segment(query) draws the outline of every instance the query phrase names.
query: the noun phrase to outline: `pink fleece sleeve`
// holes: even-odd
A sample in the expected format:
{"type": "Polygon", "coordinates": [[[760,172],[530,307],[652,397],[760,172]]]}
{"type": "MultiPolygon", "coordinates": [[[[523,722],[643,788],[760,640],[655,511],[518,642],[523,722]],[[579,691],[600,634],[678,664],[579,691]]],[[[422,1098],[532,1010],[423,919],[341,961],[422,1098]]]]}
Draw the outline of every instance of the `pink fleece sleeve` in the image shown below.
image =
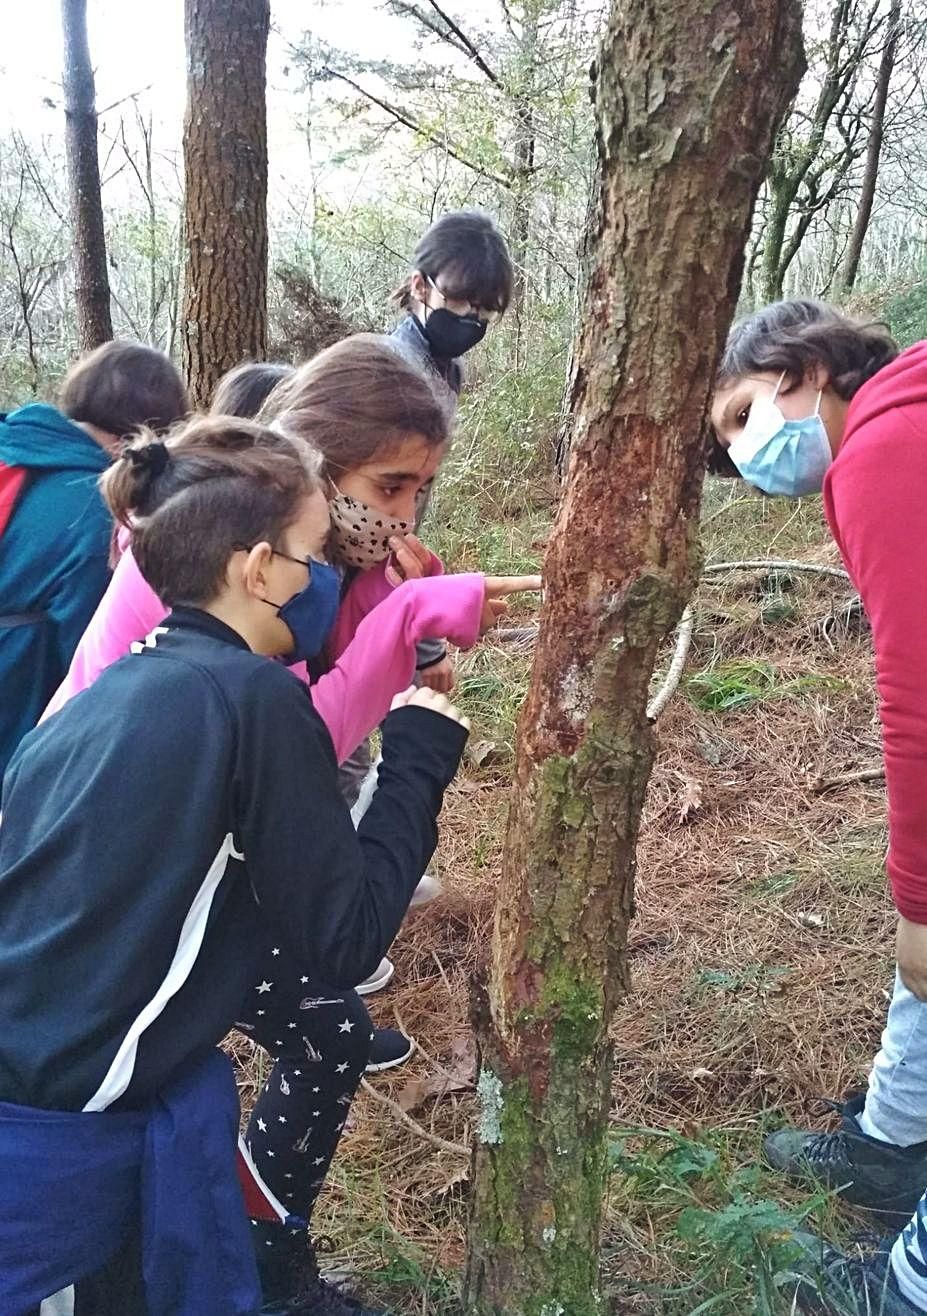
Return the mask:
{"type": "Polygon", "coordinates": [[[129,547],[120,558],[107,589],[79,643],[66,676],[43,714],[42,721],[59,709],[73,696],[89,686],[105,668],[129,652],[131,644],[146,637],[167,616],[167,610],[143,577],[129,547]]]}
{"type": "Polygon", "coordinates": [[[443,635],[462,648],[470,648],[478,637],[485,590],[484,576],[476,574],[437,576],[406,582],[390,590],[389,595],[358,622],[352,638],[348,626],[374,591],[368,584],[352,603],[351,592],[372,573],[367,572],[352,584],[338,614],[329,651],[338,656],[334,667],[312,687],[313,701],[330,732],[340,764],[385,717],[393,697],[411,684],[415,669],[415,645],[426,636],[443,635]]]}
{"type": "MultiPolygon", "coordinates": [[[[384,561],[369,569],[359,572],[355,577],[343,598],[335,625],[327,641],[326,652],[331,659],[337,659],[351,641],[363,619],[376,607],[394,595],[400,587],[390,583],[385,576],[388,561],[384,561]]],[[[429,574],[424,579],[430,580],[443,575],[444,567],[440,559],[432,553],[429,574]]],[[[427,632],[422,632],[417,639],[427,638],[427,632]]],[[[443,631],[431,632],[443,635],[443,631]]],[[[418,582],[410,581],[404,583],[411,584],[418,582]]]]}
{"type": "Polygon", "coordinates": [[[872,626],[889,808],[889,845],[887,867],[896,906],[904,918],[927,925],[927,690],[923,678],[927,667],[927,608],[924,593],[924,573],[927,560],[927,506],[922,493],[927,486],[927,435],[898,408],[861,426],[835,461],[825,485],[825,509],[846,566],[860,594],[872,626]]]}

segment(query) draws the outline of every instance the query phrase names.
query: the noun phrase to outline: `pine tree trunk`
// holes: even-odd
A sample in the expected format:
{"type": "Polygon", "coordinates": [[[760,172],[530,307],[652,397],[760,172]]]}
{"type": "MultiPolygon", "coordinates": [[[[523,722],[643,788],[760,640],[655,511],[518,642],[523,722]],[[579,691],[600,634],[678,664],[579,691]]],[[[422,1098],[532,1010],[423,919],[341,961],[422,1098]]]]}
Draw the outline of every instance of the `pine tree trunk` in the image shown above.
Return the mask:
{"type": "Polygon", "coordinates": [[[78,340],[81,351],[88,351],[113,338],[99,166],[94,76],[90,57],[86,18],[86,0],[62,0],[62,19],[64,38],[64,72],[65,138],[75,262],[75,294],[78,340]]]}
{"type": "Polygon", "coordinates": [[[529,693],[523,710],[489,980],[479,1008],[482,1068],[465,1302],[471,1316],[599,1316],[598,1253],[605,1184],[611,1058],[607,1028],[627,984],[626,933],[632,910],[637,830],[653,752],[645,705],[655,656],[692,588],[698,569],[697,520],[704,457],[702,437],[716,362],[734,309],[753,206],[779,120],[795,91],[802,66],[799,0],[676,0],[671,6],[643,0],[615,0],[598,67],[597,107],[602,197],[572,392],[573,444],[566,487],[544,566],[547,591],[529,693]]]}
{"type": "Polygon", "coordinates": [[[864,242],[868,229],[874,202],[884,136],[886,104],[895,63],[901,16],[901,0],[892,0],[889,13],[886,41],[881,55],[869,133],[862,187],[855,219],[841,276],[841,285],[846,292],[852,289],[856,280],[864,242]]]}
{"type": "Polygon", "coordinates": [[[186,268],[181,330],[183,370],[194,405],[206,407],[220,375],[245,359],[262,359],[266,351],[267,229],[266,49],[269,26],[269,0],[185,0],[188,95],[184,129],[186,268]]]}

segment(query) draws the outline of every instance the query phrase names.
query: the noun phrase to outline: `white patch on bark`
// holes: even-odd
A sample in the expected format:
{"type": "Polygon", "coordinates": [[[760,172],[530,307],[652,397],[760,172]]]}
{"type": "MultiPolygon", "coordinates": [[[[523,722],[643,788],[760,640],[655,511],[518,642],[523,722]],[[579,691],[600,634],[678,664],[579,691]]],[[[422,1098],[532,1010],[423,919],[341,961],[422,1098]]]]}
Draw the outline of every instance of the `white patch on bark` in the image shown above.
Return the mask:
{"type": "Polygon", "coordinates": [[[477,1129],[477,1135],[481,1142],[492,1145],[501,1144],[503,1140],[501,1117],[504,1106],[503,1088],[502,1081],[490,1070],[483,1068],[480,1073],[477,1085],[477,1095],[479,1103],[479,1115],[477,1129]]]}
{"type": "Polygon", "coordinates": [[[563,676],[561,683],[561,707],[574,724],[580,725],[585,722],[591,706],[592,698],[588,673],[584,671],[576,664],[571,664],[563,676]]]}
{"type": "Polygon", "coordinates": [[[545,1245],[550,1246],[556,1239],[557,1235],[557,1231],[556,1227],[552,1225],[547,1225],[542,1232],[542,1239],[545,1245]]]}

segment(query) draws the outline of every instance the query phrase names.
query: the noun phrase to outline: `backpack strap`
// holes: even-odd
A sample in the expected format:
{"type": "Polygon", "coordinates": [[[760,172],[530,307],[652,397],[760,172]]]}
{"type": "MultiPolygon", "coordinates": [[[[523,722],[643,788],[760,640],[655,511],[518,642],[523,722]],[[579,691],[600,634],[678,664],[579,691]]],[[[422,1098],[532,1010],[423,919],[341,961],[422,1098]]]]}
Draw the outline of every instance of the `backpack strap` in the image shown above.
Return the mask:
{"type": "Polygon", "coordinates": [[[28,470],[24,467],[7,465],[0,460],[0,537],[4,533],[24,484],[27,478],[28,470]]]}

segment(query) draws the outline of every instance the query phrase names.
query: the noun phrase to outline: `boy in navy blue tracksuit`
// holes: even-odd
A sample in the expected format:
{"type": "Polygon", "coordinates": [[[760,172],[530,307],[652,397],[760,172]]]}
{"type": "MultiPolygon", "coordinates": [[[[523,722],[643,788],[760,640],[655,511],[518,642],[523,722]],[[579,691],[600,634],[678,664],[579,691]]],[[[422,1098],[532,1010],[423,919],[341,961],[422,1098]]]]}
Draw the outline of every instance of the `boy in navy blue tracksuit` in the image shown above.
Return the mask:
{"type": "Polygon", "coordinates": [[[0,689],[0,776],[20,740],[35,724],[66,673],[77,644],[109,582],[111,518],[98,492],[98,477],[109,466],[123,438],[143,424],[161,430],[182,418],[188,410],[188,398],[176,369],[162,351],[137,343],[113,340],[83,358],[69,372],[60,391],[59,408],[34,403],[0,417],[0,689]]]}
{"type": "MultiPolygon", "coordinates": [[[[394,936],[436,840],[435,818],[466,741],[467,726],[443,696],[420,690],[389,715],[390,738],[374,803],[356,834],[339,792],[333,746],[304,686],[262,654],[308,659],[320,648],[338,605],[338,578],[322,558],[329,531],[328,507],[304,452],[260,426],[218,419],[195,421],[178,441],[135,444],[103,479],[107,499],[121,521],[133,514],[133,551],[155,591],[175,607],[163,626],[22,742],[4,781],[0,835],[0,1311],[15,1316],[108,1259],[139,1215],[150,1316],[160,1316],[154,1294],[188,1294],[168,1309],[179,1316],[220,1316],[257,1309],[252,1261],[223,1232],[229,1213],[205,1206],[184,1222],[188,1252],[159,1248],[166,1198],[188,1202],[186,1178],[226,1187],[235,1145],[188,1139],[184,1152],[154,1132],[165,1108],[205,1122],[217,1094],[213,1050],[254,990],[274,991],[271,977],[254,988],[257,967],[277,952],[284,973],[302,965],[314,980],[347,987],[372,968],[394,936]],[[86,1160],[59,1185],[48,1167],[54,1137],[72,1120],[78,1145],[92,1113],[86,1160]],[[57,1265],[58,1224],[77,1215],[82,1231],[82,1267],[68,1253],[57,1265]],[[220,1292],[197,1287],[205,1254],[224,1249],[236,1262],[220,1268],[220,1292]],[[138,1165],[126,1150],[118,1184],[104,1150],[139,1132],[138,1165]],[[83,1186],[98,1215],[110,1199],[117,1205],[99,1222],[74,1211],[75,1183],[83,1186]],[[127,1217],[125,1186],[134,1172],[146,1190],[127,1217]],[[161,1193],[157,1230],[149,1194],[179,1179],[185,1191],[161,1193]],[[44,1171],[42,1196],[30,1193],[29,1158],[44,1171]],[[46,1250],[40,1277],[26,1273],[25,1255],[46,1250]],[[62,1112],[51,1131],[46,1113],[62,1112]]],[[[311,1276],[302,1296],[267,1311],[362,1316],[366,1309],[311,1276]]]]}

